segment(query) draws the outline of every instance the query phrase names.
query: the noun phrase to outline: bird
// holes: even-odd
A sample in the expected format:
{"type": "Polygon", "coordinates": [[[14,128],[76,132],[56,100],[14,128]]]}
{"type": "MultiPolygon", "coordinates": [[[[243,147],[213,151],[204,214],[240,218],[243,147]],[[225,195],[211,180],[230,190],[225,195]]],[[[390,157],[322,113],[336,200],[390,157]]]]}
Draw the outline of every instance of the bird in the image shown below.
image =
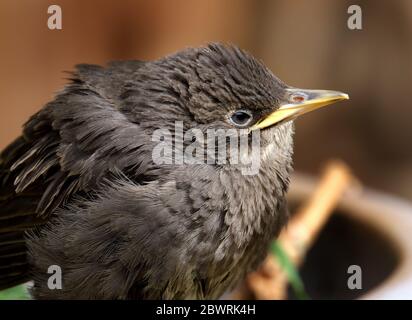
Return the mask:
{"type": "MultiPolygon", "coordinates": [[[[33,280],[31,294],[34,299],[217,299],[240,283],[248,273],[257,269],[265,258],[270,244],[287,222],[288,214],[286,197],[292,167],[294,119],[303,114],[348,98],[347,94],[338,91],[301,89],[289,86],[276,77],[261,61],[234,45],[213,43],[195,48],[188,48],[153,61],[113,61],[104,66],[88,64],[77,65],[63,90],[25,123],[21,135],[0,153],[0,290],[33,280]],[[158,130],[174,130],[178,121],[185,132],[193,128],[204,134],[207,130],[239,131],[249,139],[254,133],[259,136],[259,169],[253,174],[244,174],[241,164],[225,162],[219,163],[157,162],[152,155],[159,142],[152,138],[158,130]],[[60,288],[49,288],[50,266],[58,266],[61,270],[62,284],[60,288]]],[[[178,134],[172,133],[172,138],[181,139],[178,134]]]]}

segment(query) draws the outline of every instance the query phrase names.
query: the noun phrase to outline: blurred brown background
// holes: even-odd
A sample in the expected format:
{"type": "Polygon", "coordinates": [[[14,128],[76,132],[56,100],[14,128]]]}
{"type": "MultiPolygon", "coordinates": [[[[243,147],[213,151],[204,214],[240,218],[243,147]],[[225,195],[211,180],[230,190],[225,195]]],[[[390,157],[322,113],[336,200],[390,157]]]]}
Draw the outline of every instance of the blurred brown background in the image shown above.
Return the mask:
{"type": "Polygon", "coordinates": [[[345,160],[365,184],[412,199],[412,105],[412,0],[333,1],[327,0],[304,1],[298,0],[196,0],[192,1],[174,0],[137,1],[127,0],[108,1],[76,0],[0,0],[0,148],[4,147],[19,134],[22,124],[64,85],[66,75],[62,71],[71,70],[76,63],[93,63],[102,64],[113,59],[154,59],[188,46],[197,46],[212,41],[230,42],[239,45],[261,59],[282,79],[294,87],[336,89],[350,93],[351,101],[306,116],[297,121],[295,161],[297,170],[316,173],[327,158],[339,157],[345,160]],[[347,28],[347,8],[352,4],[359,4],[363,10],[363,31],[352,31],[347,28]],[[63,13],[63,30],[48,30],[47,25],[47,7],[53,4],[61,5],[63,13]]]}

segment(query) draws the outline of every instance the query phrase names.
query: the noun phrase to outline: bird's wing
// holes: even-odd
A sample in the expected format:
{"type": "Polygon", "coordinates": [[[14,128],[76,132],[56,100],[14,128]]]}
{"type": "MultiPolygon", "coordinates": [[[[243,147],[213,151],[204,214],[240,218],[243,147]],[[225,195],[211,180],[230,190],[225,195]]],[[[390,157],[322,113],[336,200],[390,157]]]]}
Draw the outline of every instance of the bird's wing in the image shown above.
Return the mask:
{"type": "Polygon", "coordinates": [[[0,154],[0,289],[25,281],[28,277],[24,234],[27,229],[46,222],[52,212],[67,201],[75,194],[81,193],[85,195],[95,190],[101,181],[111,173],[132,169],[135,176],[144,175],[150,159],[144,156],[144,141],[140,128],[129,120],[119,109],[112,92],[131,71],[138,69],[142,62],[116,62],[106,69],[97,66],[87,65],[78,66],[78,70],[70,85],[25,124],[23,134],[0,154]],[[108,80],[108,73],[112,75],[108,80]]]}
{"type": "MultiPolygon", "coordinates": [[[[53,227],[41,237],[29,238],[30,254],[39,254],[32,265],[36,280],[33,290],[34,296],[42,299],[55,297],[56,293],[48,289],[47,284],[48,274],[44,272],[51,265],[60,265],[64,271],[65,284],[58,293],[58,297],[66,299],[159,299],[164,297],[175,298],[179,287],[173,287],[173,291],[164,293],[172,276],[182,276],[185,272],[176,272],[178,265],[182,266],[183,257],[187,257],[186,247],[187,228],[176,215],[172,206],[179,205],[179,210],[188,213],[190,209],[190,203],[182,201],[183,191],[178,192],[174,183],[159,184],[157,180],[144,185],[137,185],[128,179],[114,181],[102,188],[99,197],[81,203],[74,201],[72,205],[61,209],[64,213],[51,219],[50,223],[53,227]],[[182,203],[171,203],[170,194],[176,194],[182,203]],[[66,245],[70,238],[70,246],[66,245]]],[[[184,286],[190,285],[190,281],[180,281],[174,280],[184,286]]]]}

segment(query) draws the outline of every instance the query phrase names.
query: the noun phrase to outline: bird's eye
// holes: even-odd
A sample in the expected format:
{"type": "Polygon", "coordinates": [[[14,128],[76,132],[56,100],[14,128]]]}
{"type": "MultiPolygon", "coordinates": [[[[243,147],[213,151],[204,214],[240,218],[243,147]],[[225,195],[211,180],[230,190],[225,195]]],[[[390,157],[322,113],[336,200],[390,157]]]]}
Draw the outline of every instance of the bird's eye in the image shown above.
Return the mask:
{"type": "Polygon", "coordinates": [[[235,125],[240,127],[244,127],[250,124],[253,118],[252,114],[250,111],[244,110],[237,110],[239,111],[235,111],[230,117],[230,121],[235,125]]]}

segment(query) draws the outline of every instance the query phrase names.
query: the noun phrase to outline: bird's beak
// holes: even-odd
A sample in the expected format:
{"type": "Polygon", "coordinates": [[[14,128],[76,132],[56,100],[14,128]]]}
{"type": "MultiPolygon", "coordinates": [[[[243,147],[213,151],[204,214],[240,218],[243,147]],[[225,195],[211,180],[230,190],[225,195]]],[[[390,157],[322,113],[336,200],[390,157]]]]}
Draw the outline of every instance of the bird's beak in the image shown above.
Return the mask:
{"type": "Polygon", "coordinates": [[[326,90],[309,90],[294,88],[287,88],[286,91],[287,102],[274,111],[257,122],[251,129],[263,129],[287,121],[292,120],[299,116],[339,101],[349,99],[348,95],[342,92],[326,90]]]}

